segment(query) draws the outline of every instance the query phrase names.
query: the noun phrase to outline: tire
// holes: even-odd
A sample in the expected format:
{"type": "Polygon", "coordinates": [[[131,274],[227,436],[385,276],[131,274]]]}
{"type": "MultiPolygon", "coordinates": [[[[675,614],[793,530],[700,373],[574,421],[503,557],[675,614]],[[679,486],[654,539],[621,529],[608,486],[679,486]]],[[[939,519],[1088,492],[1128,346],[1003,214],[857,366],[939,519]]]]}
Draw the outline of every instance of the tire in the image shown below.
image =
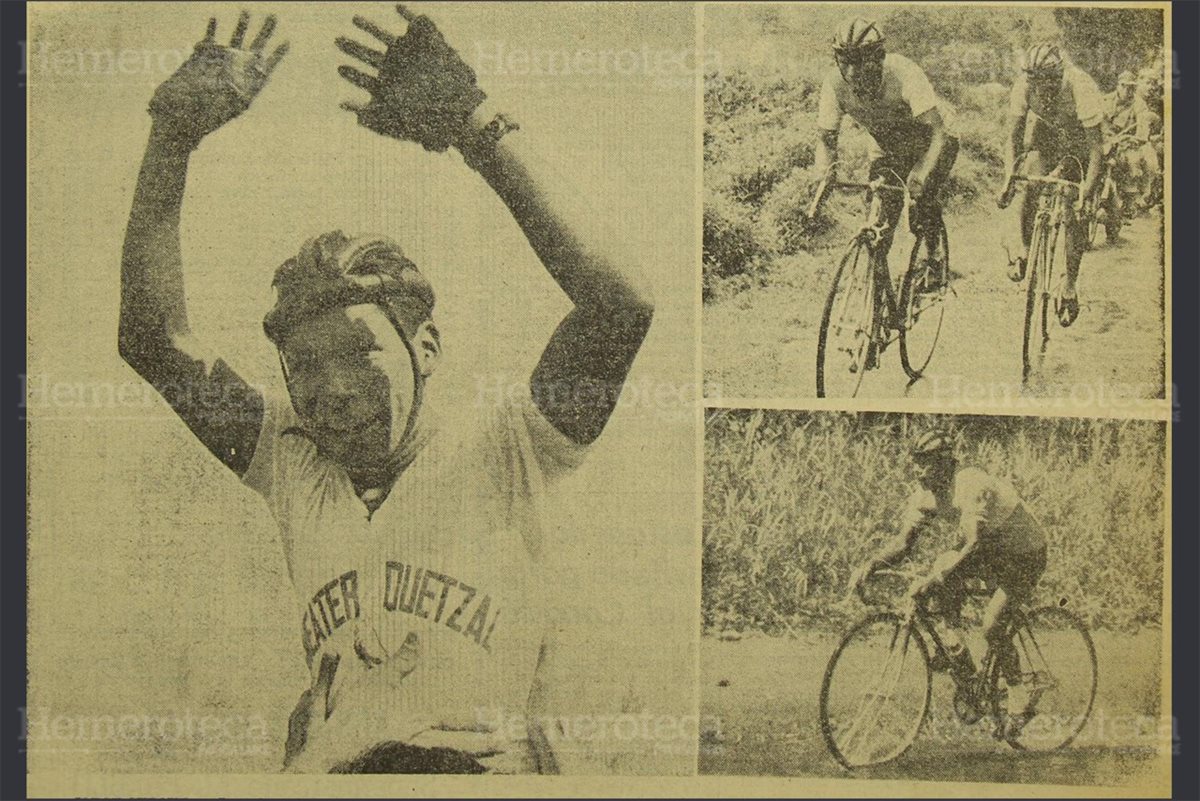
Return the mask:
{"type": "Polygon", "coordinates": [[[823,737],[832,756],[844,767],[850,769],[889,762],[902,756],[915,741],[928,716],[932,689],[932,679],[927,646],[917,630],[896,613],[882,612],[867,617],[852,627],[842,639],[830,658],[823,678],[819,703],[819,721],[823,737]],[[902,721],[906,724],[893,740],[863,754],[851,747],[862,732],[877,735],[887,730],[873,724],[885,710],[885,703],[901,707],[891,696],[899,690],[901,678],[907,679],[903,692],[907,707],[902,721]],[[900,676],[879,702],[875,703],[881,696],[876,687],[863,688],[862,677],[872,678],[879,672],[878,680],[886,680],[893,666],[900,676]],[[894,662],[897,642],[903,637],[898,662],[894,662]],[[858,710],[843,717],[843,708],[858,710]],[[865,653],[860,653],[860,646],[866,644],[865,653]]]}
{"type": "MultiPolygon", "coordinates": [[[[1054,685],[1039,694],[1033,716],[1016,736],[1006,736],[1006,742],[1014,749],[1025,751],[1055,751],[1069,746],[1088,723],[1093,706],[1098,682],[1098,665],[1094,644],[1086,627],[1076,615],[1062,607],[1046,606],[1023,614],[1013,629],[1021,670],[1027,681],[1036,672],[1035,688],[1046,681],[1054,685]]],[[[1007,688],[1001,688],[1001,669],[997,659],[989,679],[992,713],[995,720],[1002,721],[1007,713],[1007,688]]]]}
{"type": "Polygon", "coordinates": [[[931,359],[939,337],[945,311],[945,301],[950,289],[950,250],[944,221],[939,221],[938,244],[944,257],[937,261],[933,278],[939,288],[936,293],[920,292],[929,271],[921,263],[928,250],[924,237],[919,237],[911,252],[909,266],[902,283],[901,298],[902,323],[899,334],[900,351],[903,368],[912,381],[919,379],[931,359]],[[919,337],[914,337],[918,322],[921,323],[919,337]]]}
{"type": "Polygon", "coordinates": [[[1049,256],[1049,233],[1043,220],[1039,218],[1035,223],[1031,238],[1031,246],[1028,266],[1022,352],[1023,366],[1023,381],[1027,382],[1035,369],[1040,363],[1045,341],[1048,336],[1047,329],[1049,294],[1042,286],[1047,283],[1044,276],[1049,256]]]}
{"type": "Polygon", "coordinates": [[[826,300],[819,329],[816,364],[816,397],[854,397],[860,388],[864,374],[874,320],[874,281],[871,249],[865,242],[857,239],[851,243],[836,272],[826,300]],[[841,336],[848,329],[853,329],[850,350],[841,347],[841,336]],[[831,327],[834,335],[831,342],[831,327]]]}

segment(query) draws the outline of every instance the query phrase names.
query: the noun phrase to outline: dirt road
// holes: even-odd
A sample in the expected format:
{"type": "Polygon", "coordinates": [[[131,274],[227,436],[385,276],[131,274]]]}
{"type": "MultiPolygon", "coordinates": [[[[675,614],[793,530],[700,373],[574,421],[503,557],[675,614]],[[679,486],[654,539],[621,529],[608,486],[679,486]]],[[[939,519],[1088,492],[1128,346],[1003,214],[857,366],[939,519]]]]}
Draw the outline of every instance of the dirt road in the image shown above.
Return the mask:
{"type": "MultiPolygon", "coordinates": [[[[1015,405],[1032,398],[1098,404],[1164,397],[1163,268],[1160,219],[1157,213],[1133,220],[1123,231],[1121,241],[1107,245],[1101,232],[1096,248],[1085,255],[1079,286],[1082,314],[1067,330],[1052,321],[1049,346],[1041,370],[1022,386],[1023,286],[1005,278],[1000,219],[994,214],[947,217],[953,269],[958,275],[934,356],[923,378],[910,386],[894,344],[882,354],[880,368],[866,375],[858,397],[873,398],[917,397],[966,405],[1015,405]]],[[[814,398],[817,329],[834,262],[843,246],[831,249],[782,258],[770,268],[765,284],[706,304],[702,323],[706,397],[745,398],[814,398]]],[[[906,265],[912,239],[906,232],[898,236],[890,260],[894,276],[906,265]]]]}
{"type": "Polygon", "coordinates": [[[1071,747],[1056,753],[1020,753],[992,739],[984,723],[968,727],[953,718],[950,683],[946,676],[936,676],[929,720],[914,747],[895,763],[850,773],[840,768],[827,751],[817,723],[818,695],[825,665],[836,644],[837,635],[812,634],[803,639],[757,636],[730,643],[705,636],[701,641],[701,716],[705,723],[700,752],[700,773],[712,774],[771,775],[946,781],[1010,782],[1075,785],[1094,784],[1115,786],[1149,781],[1155,765],[1160,636],[1156,630],[1145,629],[1134,636],[1094,632],[1099,664],[1099,684],[1092,718],[1071,747]]]}

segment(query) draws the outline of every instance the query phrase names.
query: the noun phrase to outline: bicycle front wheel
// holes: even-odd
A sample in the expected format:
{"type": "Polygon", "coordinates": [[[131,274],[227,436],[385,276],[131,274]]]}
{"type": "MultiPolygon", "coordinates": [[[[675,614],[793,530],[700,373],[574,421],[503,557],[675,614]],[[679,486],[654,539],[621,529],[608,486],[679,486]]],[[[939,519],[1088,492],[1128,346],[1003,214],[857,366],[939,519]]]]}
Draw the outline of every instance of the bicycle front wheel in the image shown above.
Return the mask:
{"type": "Polygon", "coordinates": [[[911,254],[908,270],[904,276],[901,297],[902,321],[899,334],[900,351],[903,368],[912,381],[918,379],[928,365],[939,338],[945,310],[945,301],[949,292],[949,245],[944,221],[939,221],[938,231],[933,237],[919,236],[911,254]]]}
{"type": "Polygon", "coordinates": [[[926,645],[913,628],[895,613],[878,613],[856,624],[842,639],[828,662],[821,689],[819,715],[822,734],[832,755],[843,767],[854,768],[883,763],[899,758],[915,741],[927,716],[931,699],[932,677],[926,645]]]}
{"type": "Polygon", "coordinates": [[[1050,230],[1045,221],[1039,218],[1035,223],[1032,234],[1027,278],[1024,329],[1022,350],[1023,368],[1023,381],[1027,381],[1040,364],[1048,334],[1047,327],[1050,297],[1047,274],[1052,256],[1050,245],[1050,230]]]}
{"type": "Polygon", "coordinates": [[[1096,693],[1098,674],[1095,646],[1083,622],[1071,612],[1059,607],[1043,607],[1027,613],[1014,627],[1012,642],[1015,650],[1013,685],[1009,684],[1000,659],[996,664],[991,678],[993,714],[996,720],[1004,720],[1008,714],[1021,713],[1028,719],[1020,731],[1006,737],[1009,745],[1018,750],[1050,751],[1066,747],[1080,734],[1089,719],[1096,693]],[[1013,699],[1023,709],[1013,709],[1013,699]]]}
{"type": "Polygon", "coordinates": [[[824,308],[818,336],[816,374],[816,397],[854,397],[860,388],[870,355],[874,310],[871,255],[870,247],[860,239],[856,239],[846,252],[835,275],[824,308]]]}

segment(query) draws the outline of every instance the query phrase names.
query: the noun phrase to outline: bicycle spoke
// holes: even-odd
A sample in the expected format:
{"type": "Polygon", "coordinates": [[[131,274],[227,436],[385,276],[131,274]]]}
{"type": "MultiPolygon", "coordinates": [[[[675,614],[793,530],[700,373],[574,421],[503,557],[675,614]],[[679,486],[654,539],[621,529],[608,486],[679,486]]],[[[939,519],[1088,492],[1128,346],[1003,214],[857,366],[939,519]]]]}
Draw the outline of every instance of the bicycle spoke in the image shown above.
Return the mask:
{"type": "MultiPolygon", "coordinates": [[[[1005,710],[1025,713],[1027,721],[1036,718],[1044,722],[1032,731],[1028,726],[1008,741],[1013,747],[1046,751],[1058,749],[1074,740],[1087,721],[1095,695],[1096,683],[1095,651],[1085,629],[1071,614],[1053,606],[1034,612],[1013,631],[1012,644],[1017,660],[1018,675],[1014,679],[1020,683],[1024,705],[1022,710],[1005,710]]],[[[996,715],[1002,713],[997,704],[994,708],[996,715]]]]}

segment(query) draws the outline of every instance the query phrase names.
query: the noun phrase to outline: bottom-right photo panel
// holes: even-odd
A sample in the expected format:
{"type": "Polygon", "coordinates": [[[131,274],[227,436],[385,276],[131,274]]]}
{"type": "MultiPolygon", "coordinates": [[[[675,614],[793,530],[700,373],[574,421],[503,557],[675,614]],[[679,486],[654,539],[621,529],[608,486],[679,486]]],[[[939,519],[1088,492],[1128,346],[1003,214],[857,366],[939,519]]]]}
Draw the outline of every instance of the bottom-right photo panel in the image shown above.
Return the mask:
{"type": "Polygon", "coordinates": [[[709,409],[706,414],[700,673],[701,736],[700,773],[1102,787],[1147,789],[1168,782],[1172,740],[1164,594],[1164,557],[1167,534],[1165,423],[1140,420],[735,409],[709,409]]]}

